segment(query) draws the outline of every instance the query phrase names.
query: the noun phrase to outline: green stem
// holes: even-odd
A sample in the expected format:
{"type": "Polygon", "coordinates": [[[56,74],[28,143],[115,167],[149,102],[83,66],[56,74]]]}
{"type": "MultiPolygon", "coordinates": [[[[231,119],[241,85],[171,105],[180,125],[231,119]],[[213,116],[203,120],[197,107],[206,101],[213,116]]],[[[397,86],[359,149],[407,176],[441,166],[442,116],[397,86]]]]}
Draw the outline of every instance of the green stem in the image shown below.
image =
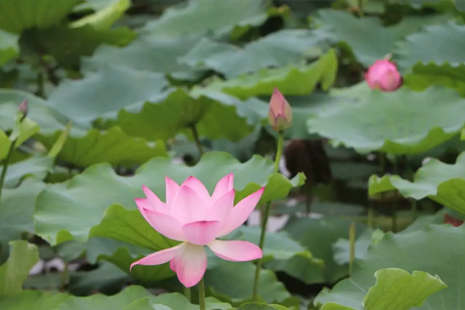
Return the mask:
{"type": "Polygon", "coordinates": [[[358,3],[358,9],[359,17],[362,18],[364,17],[363,4],[363,0],[359,0],[357,1],[358,3]]]}
{"type": "Polygon", "coordinates": [[[355,255],[355,247],[356,229],[355,222],[352,222],[349,228],[349,250],[350,248],[349,257],[349,277],[352,273],[353,261],[354,261],[355,255]]]}
{"type": "Polygon", "coordinates": [[[183,293],[185,297],[189,300],[190,303],[191,300],[191,289],[186,287],[183,287],[183,293]]]}
{"type": "Polygon", "coordinates": [[[4,163],[2,173],[0,179],[0,205],[1,203],[2,190],[3,188],[5,179],[9,163],[15,147],[17,139],[16,141],[16,139],[11,142],[9,150],[6,158],[4,163]]]}
{"type": "Polygon", "coordinates": [[[66,291],[66,288],[68,280],[68,270],[69,264],[66,260],[64,263],[64,269],[61,275],[60,288],[61,291],[66,291]]]}
{"type": "Polygon", "coordinates": [[[373,223],[374,221],[374,209],[373,202],[374,201],[370,200],[368,202],[369,206],[368,204],[367,224],[369,229],[373,229],[374,225],[373,223]]]}
{"type": "MultiPolygon", "coordinates": [[[[397,203],[398,205],[397,197],[395,196],[393,197],[392,214],[392,231],[395,232],[397,231],[397,203]]],[[[397,158],[395,157],[393,158],[394,174],[397,175],[398,173],[398,167],[397,158]]]]}
{"type": "Polygon", "coordinates": [[[37,96],[44,98],[44,73],[41,71],[39,71],[37,77],[37,85],[38,89],[37,92],[37,96]]]}
{"type": "Polygon", "coordinates": [[[200,282],[198,284],[199,303],[199,306],[200,310],[206,310],[205,297],[205,290],[204,279],[202,278],[200,282]]]}
{"type": "MultiPolygon", "coordinates": [[[[259,245],[260,249],[264,250],[263,249],[266,237],[266,232],[267,224],[269,217],[270,210],[271,204],[270,200],[266,205],[261,227],[261,231],[259,245]]],[[[279,132],[278,134],[277,147],[275,159],[274,164],[274,173],[278,173],[279,169],[279,165],[280,159],[282,155],[283,147],[284,136],[283,132],[279,132]]],[[[262,258],[257,261],[254,280],[253,289],[252,300],[257,302],[258,294],[258,287],[261,267],[262,265],[262,258]]]]}
{"type": "Polygon", "coordinates": [[[195,125],[195,124],[190,126],[192,131],[193,136],[197,147],[200,155],[201,157],[204,153],[204,151],[199,137],[197,129],[195,125]]]}
{"type": "Polygon", "coordinates": [[[411,199],[411,207],[413,218],[414,221],[417,217],[417,201],[415,199],[411,199]]]}

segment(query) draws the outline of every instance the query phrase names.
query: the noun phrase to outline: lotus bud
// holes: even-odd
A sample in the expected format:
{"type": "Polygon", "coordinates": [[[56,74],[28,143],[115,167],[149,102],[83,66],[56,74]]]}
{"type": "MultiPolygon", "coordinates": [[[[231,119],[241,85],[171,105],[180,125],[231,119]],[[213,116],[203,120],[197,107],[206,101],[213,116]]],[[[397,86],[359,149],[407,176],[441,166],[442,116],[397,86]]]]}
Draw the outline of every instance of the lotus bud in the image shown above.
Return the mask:
{"type": "Polygon", "coordinates": [[[282,94],[278,89],[275,89],[271,98],[269,107],[269,111],[268,116],[269,122],[273,130],[279,132],[291,127],[292,123],[292,111],[290,105],[282,94]]]}
{"type": "Polygon", "coordinates": [[[393,91],[399,88],[402,84],[402,77],[398,71],[396,65],[388,60],[386,58],[382,60],[378,60],[371,66],[365,74],[365,78],[368,85],[371,89],[380,89],[381,91],[388,92],[393,91]]]}
{"type": "Polygon", "coordinates": [[[25,116],[28,114],[28,101],[26,98],[19,106],[18,110],[25,116]]]}

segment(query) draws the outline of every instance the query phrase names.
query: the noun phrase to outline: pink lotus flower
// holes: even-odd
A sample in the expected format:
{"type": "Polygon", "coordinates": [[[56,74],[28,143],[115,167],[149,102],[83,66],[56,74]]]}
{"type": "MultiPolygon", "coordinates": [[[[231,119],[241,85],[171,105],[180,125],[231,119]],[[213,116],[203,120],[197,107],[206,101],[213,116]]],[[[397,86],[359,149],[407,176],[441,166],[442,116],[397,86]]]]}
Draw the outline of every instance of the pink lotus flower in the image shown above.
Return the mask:
{"type": "Polygon", "coordinates": [[[402,77],[398,71],[396,65],[388,60],[377,60],[368,70],[365,74],[365,78],[368,85],[371,89],[379,89],[386,92],[393,91],[399,88],[402,84],[402,77]]]}
{"type": "Polygon", "coordinates": [[[264,188],[262,188],[243,199],[234,206],[235,192],[233,188],[233,174],[229,174],[220,180],[211,196],[205,187],[199,180],[192,176],[186,179],[181,186],[166,176],[166,203],[161,202],[159,198],[146,187],[142,186],[147,198],[135,198],[136,203],[145,220],[159,233],[173,240],[182,241],[179,245],[149,255],[133,263],[130,269],[135,265],[158,265],[170,261],[170,268],[177,273],[178,278],[184,286],[191,287],[195,285],[202,279],[207,267],[207,258],[204,246],[208,246],[217,256],[225,260],[234,261],[248,261],[257,259],[262,257],[262,250],[254,244],[244,241],[225,241],[216,239],[228,234],[243,224],[247,219],[261,198],[264,188]]]}
{"type": "Polygon", "coordinates": [[[274,89],[274,91],[270,101],[268,117],[269,122],[273,130],[277,131],[281,131],[291,127],[293,118],[291,107],[285,98],[282,94],[278,89],[274,89]]]}

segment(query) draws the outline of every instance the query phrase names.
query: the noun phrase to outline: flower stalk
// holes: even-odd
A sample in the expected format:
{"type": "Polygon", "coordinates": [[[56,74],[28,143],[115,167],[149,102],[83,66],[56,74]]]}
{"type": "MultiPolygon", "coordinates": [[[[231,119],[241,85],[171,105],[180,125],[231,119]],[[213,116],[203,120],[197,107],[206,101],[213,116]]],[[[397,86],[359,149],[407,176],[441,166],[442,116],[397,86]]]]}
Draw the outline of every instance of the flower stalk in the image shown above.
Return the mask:
{"type": "Polygon", "coordinates": [[[199,303],[199,306],[200,310],[206,310],[205,295],[205,290],[204,279],[202,278],[198,284],[199,303]]]}
{"type": "MultiPolygon", "coordinates": [[[[263,250],[266,237],[266,230],[270,212],[271,202],[270,200],[266,205],[262,222],[261,229],[260,239],[259,243],[259,247],[263,250]]],[[[277,147],[275,160],[274,165],[274,172],[278,174],[279,168],[279,164],[282,153],[284,137],[283,131],[279,131],[278,134],[277,147]]],[[[258,289],[260,273],[263,258],[261,258],[257,261],[255,274],[254,278],[253,291],[252,298],[254,302],[257,301],[258,293],[258,289]]]]}

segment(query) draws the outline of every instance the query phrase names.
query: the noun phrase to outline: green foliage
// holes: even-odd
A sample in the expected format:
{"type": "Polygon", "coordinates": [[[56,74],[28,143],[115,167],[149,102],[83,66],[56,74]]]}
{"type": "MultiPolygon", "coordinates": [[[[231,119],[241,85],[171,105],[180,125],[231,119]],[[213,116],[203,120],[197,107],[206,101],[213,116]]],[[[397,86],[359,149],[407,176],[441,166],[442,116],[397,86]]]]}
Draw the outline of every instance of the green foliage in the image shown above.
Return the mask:
{"type": "Polygon", "coordinates": [[[414,181],[411,182],[396,175],[392,176],[384,176],[380,178],[376,176],[372,176],[369,181],[369,191],[370,195],[376,194],[397,189],[403,196],[418,200],[423,198],[428,197],[447,207],[452,209],[460,213],[465,214],[465,202],[461,194],[465,188],[465,181],[464,177],[465,167],[465,153],[462,153],[457,159],[457,161],[454,165],[446,164],[434,159],[418,170],[414,177],[414,181]]]}
{"type": "MultiPolygon", "coordinates": [[[[457,228],[444,225],[431,225],[419,230],[404,234],[398,235],[387,233],[381,241],[375,246],[370,247],[365,258],[355,261],[354,269],[350,279],[343,280],[331,290],[323,290],[315,300],[315,304],[335,303],[358,310],[371,309],[378,309],[373,303],[379,293],[379,288],[373,289],[369,297],[365,298],[365,307],[370,304],[372,308],[362,308],[364,297],[373,282],[373,276],[378,270],[386,268],[399,268],[406,271],[395,271],[393,275],[385,274],[386,278],[381,283],[397,278],[396,285],[392,289],[401,289],[406,294],[398,294],[396,298],[400,309],[409,309],[407,306],[419,309],[450,309],[459,308],[463,301],[462,287],[465,280],[464,270],[457,270],[456,264],[460,264],[465,250],[463,246],[450,247],[451,244],[458,244],[465,234],[465,226],[457,228]],[[419,286],[418,290],[402,289],[406,279],[410,279],[411,283],[420,282],[424,287],[419,286]],[[422,305],[423,299],[435,291],[439,291],[427,299],[422,305]],[[430,275],[439,275],[441,280],[430,275]],[[444,283],[448,284],[447,289],[441,290],[445,287],[444,283]],[[407,273],[417,271],[412,275],[407,273]],[[448,252],[447,256],[441,253],[448,252]],[[428,260],[422,259],[427,256],[428,260]],[[407,299],[409,295],[413,297],[407,299]]],[[[392,297],[381,295],[381,300],[385,298],[392,300],[392,297]]]]}
{"type": "MultiPolygon", "coordinates": [[[[425,298],[434,293],[447,287],[437,276],[433,277],[427,273],[419,271],[414,271],[412,275],[404,270],[395,268],[388,268],[379,270],[375,272],[376,284],[368,290],[367,294],[364,298],[363,303],[364,309],[379,309],[406,310],[420,306],[424,303],[425,298]]],[[[322,306],[322,310],[347,310],[354,309],[333,303],[327,303],[322,306]]]]}
{"type": "Polygon", "coordinates": [[[299,309],[378,310],[456,310],[464,304],[464,258],[465,180],[465,110],[464,1],[428,0],[339,0],[335,1],[207,0],[0,0],[0,173],[7,172],[1,177],[0,202],[0,309],[5,310],[80,310],[95,309],[154,310],[295,310],[299,309]],[[168,264],[129,267],[138,259],[179,244],[155,231],[142,217],[133,199],[144,196],[141,186],[146,185],[165,201],[165,175],[180,183],[191,175],[200,179],[211,193],[219,179],[233,172],[236,203],[261,187],[266,187],[260,202],[247,223],[222,239],[263,243],[263,263],[226,261],[207,248],[206,309],[200,309],[196,288],[184,290],[168,264]],[[292,108],[293,124],[284,132],[283,155],[274,163],[277,133],[268,125],[269,99],[279,89],[292,108]],[[404,86],[389,92],[370,89],[364,74],[373,63],[384,58],[397,64],[404,86]],[[265,240],[257,223],[268,208],[272,209],[265,240]],[[21,122],[20,103],[28,99],[27,117],[21,122]],[[356,223],[355,245],[349,242],[349,225],[356,223]],[[259,274],[257,299],[252,297],[255,274],[259,274]],[[380,229],[405,229],[394,234],[380,229]]]}
{"type": "Polygon", "coordinates": [[[465,101],[453,91],[438,87],[431,87],[422,92],[415,92],[405,88],[389,93],[384,93],[380,91],[372,91],[368,97],[358,104],[344,104],[317,118],[313,118],[308,121],[309,131],[331,139],[333,145],[342,145],[353,148],[360,153],[367,153],[373,151],[385,152],[398,155],[407,154],[414,154],[424,152],[448,140],[458,133],[465,126],[465,118],[458,112],[465,108],[465,101]]]}
{"type": "MultiPolygon", "coordinates": [[[[180,183],[191,175],[196,176],[212,191],[217,181],[229,173],[233,172],[235,176],[236,202],[265,185],[266,187],[261,203],[286,196],[291,188],[302,184],[305,177],[301,174],[290,180],[280,174],[272,174],[274,164],[269,160],[256,155],[243,165],[227,153],[210,153],[203,156],[200,162],[193,168],[171,163],[167,158],[156,158],[148,162],[139,168],[134,176],[130,178],[117,176],[108,164],[94,165],[68,182],[49,186],[39,196],[35,215],[36,231],[40,236],[52,244],[60,243],[74,238],[80,241],[86,241],[90,231],[102,220],[102,215],[109,206],[116,203],[121,205],[130,210],[135,208],[134,198],[143,196],[141,185],[145,185],[154,191],[163,200],[165,196],[165,175],[180,183]],[[157,175],[153,175],[153,171],[158,171],[157,175]],[[101,195],[106,192],[111,194],[101,195]]],[[[138,222],[135,227],[145,222],[142,217],[138,215],[138,222]]]]}
{"type": "Polygon", "coordinates": [[[10,244],[10,255],[8,259],[4,264],[0,266],[0,298],[21,293],[23,283],[27,278],[29,269],[32,268],[39,259],[38,251],[36,246],[25,241],[12,241],[10,244]]]}

